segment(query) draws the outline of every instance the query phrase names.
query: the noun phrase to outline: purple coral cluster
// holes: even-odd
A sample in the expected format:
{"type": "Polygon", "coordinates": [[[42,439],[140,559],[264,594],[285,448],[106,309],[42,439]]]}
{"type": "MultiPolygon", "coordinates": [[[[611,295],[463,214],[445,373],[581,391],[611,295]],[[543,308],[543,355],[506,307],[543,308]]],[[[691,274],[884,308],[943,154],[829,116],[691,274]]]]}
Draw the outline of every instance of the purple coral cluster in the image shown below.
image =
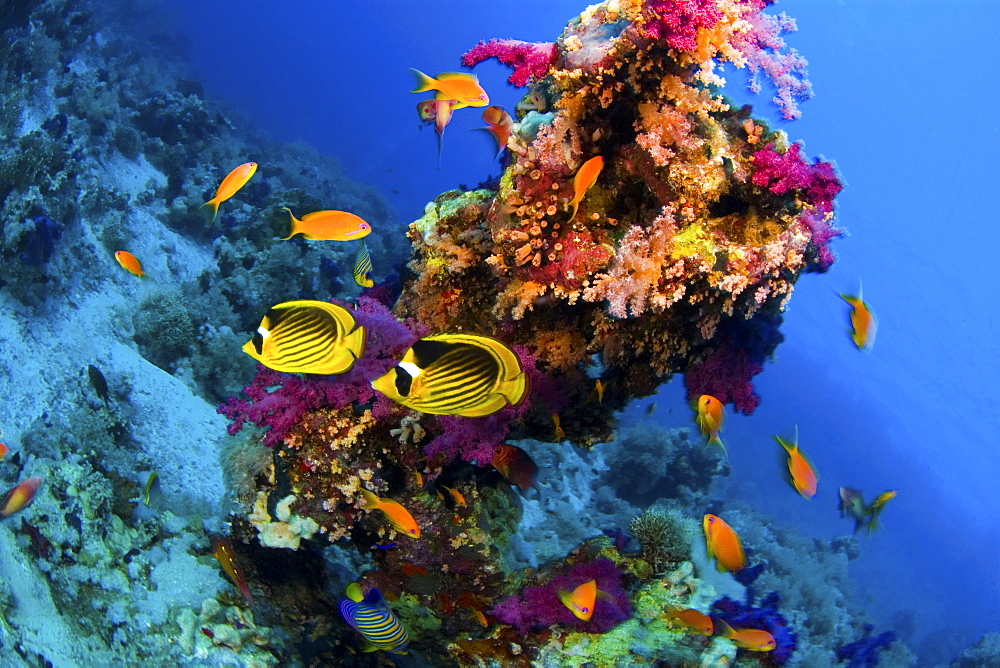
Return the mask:
{"type": "Polygon", "coordinates": [[[526,587],[522,594],[509,597],[495,606],[489,613],[503,623],[513,626],[523,636],[533,629],[543,629],[559,623],[587,633],[604,633],[631,616],[632,605],[622,587],[621,573],[610,559],[602,557],[592,562],[575,565],[564,575],[555,576],[543,586],[526,587]],[[595,580],[598,590],[607,594],[610,598],[598,597],[591,620],[578,620],[560,600],[557,593],[560,589],[570,591],[589,580],[595,580]]]}
{"type": "Polygon", "coordinates": [[[871,636],[874,626],[866,623],[862,638],[835,649],[838,660],[842,662],[848,660],[847,668],[873,668],[879,665],[879,655],[881,651],[889,646],[896,638],[896,634],[890,630],[876,636],[871,636]]]}
{"type": "Polygon", "coordinates": [[[776,647],[771,653],[771,659],[775,665],[786,665],[796,647],[796,634],[792,632],[787,622],[777,610],[779,602],[778,592],[772,592],[763,599],[759,606],[753,606],[749,600],[745,604],[726,597],[715,602],[712,607],[711,614],[721,619],[735,629],[758,629],[768,631],[776,640],[776,647]]]}
{"type": "Polygon", "coordinates": [[[718,8],[716,0],[652,0],[646,4],[656,18],[645,24],[646,36],[665,42],[671,47],[680,51],[694,51],[697,46],[697,33],[699,28],[712,28],[723,16],[723,12],[718,8]]]}
{"type": "Polygon", "coordinates": [[[494,39],[480,42],[462,56],[463,66],[470,67],[490,58],[495,58],[503,64],[512,67],[515,71],[508,77],[508,82],[517,87],[524,87],[532,80],[536,80],[545,76],[555,62],[558,54],[555,43],[549,42],[535,43],[512,39],[494,39]]]}
{"type": "Polygon", "coordinates": [[[391,401],[374,391],[370,384],[372,380],[384,374],[422,334],[415,324],[399,322],[384,305],[373,299],[361,296],[353,313],[357,323],[367,329],[366,348],[362,356],[347,373],[336,376],[300,376],[278,372],[260,365],[251,382],[242,391],[245,398],[231,397],[217,410],[231,420],[228,431],[231,435],[238,433],[247,421],[269,429],[262,440],[265,446],[272,447],[280,442],[297,424],[303,414],[325,407],[339,409],[353,402],[362,404],[375,400],[371,411],[377,417],[386,415],[392,408],[391,401]]]}
{"type": "Polygon", "coordinates": [[[753,155],[754,170],[752,181],[757,187],[765,187],[774,195],[782,195],[792,190],[799,190],[802,201],[822,211],[832,211],[833,200],[843,187],[838,178],[832,164],[824,161],[818,161],[810,165],[801,154],[801,144],[794,143],[783,153],[779,153],[771,143],[753,155]]]}

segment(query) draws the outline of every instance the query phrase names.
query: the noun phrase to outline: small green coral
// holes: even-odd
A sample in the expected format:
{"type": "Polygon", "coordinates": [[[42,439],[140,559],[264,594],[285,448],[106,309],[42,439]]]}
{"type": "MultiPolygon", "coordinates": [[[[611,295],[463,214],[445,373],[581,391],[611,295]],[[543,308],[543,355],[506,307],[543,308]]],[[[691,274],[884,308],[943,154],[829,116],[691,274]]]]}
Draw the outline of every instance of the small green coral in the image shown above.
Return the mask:
{"type": "Polygon", "coordinates": [[[693,539],[693,533],[690,521],[676,510],[653,506],[631,520],[629,527],[630,531],[641,543],[643,558],[651,564],[657,572],[662,572],[670,565],[690,559],[693,539]]]}

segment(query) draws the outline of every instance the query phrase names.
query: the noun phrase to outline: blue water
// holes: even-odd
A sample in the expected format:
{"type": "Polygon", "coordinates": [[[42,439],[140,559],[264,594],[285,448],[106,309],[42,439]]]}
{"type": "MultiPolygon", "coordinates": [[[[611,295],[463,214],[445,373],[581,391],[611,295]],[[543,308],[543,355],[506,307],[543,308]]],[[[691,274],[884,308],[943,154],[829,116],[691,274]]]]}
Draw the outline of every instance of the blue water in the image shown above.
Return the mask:
{"type": "MultiPolygon", "coordinates": [[[[773,8],[796,18],[798,30],[786,39],[808,59],[815,97],[802,105],[802,119],[782,124],[792,138],[804,140],[808,156],[834,160],[847,186],[838,199],[838,222],[850,235],[834,243],[839,260],[828,274],[800,279],[783,327],[787,339],[756,383],[764,400],[753,417],[734,417],[728,428],[734,487],[761,510],[784,519],[807,535],[834,536],[850,525],[836,511],[838,485],[857,487],[869,494],[896,488],[900,494],[883,517],[885,529],[862,543],[863,556],[850,566],[872,616],[888,629],[896,612],[914,609],[920,626],[915,645],[961,647],[1000,625],[1000,553],[991,547],[999,540],[1000,419],[994,387],[1000,359],[994,336],[1000,329],[994,250],[1000,240],[1000,217],[993,206],[1000,132],[990,115],[1000,102],[997,86],[988,84],[990,65],[974,55],[997,43],[1000,5],[992,2],[959,2],[946,12],[933,3],[784,0],[773,8]],[[797,503],[792,491],[772,484],[782,473],[770,434],[789,433],[795,423],[821,475],[820,494],[809,504],[797,503]],[[856,291],[859,283],[880,321],[873,353],[859,354],[848,342],[845,308],[835,293],[856,291]]],[[[574,2],[538,0],[511,4],[447,2],[404,13],[392,2],[349,3],[331,12],[318,2],[291,2],[277,10],[231,2],[176,4],[186,12],[179,21],[191,39],[192,63],[212,94],[225,99],[279,138],[304,141],[338,157],[352,175],[381,187],[403,223],[417,217],[430,197],[461,182],[470,186],[497,172],[485,133],[464,133],[479,124],[475,114],[458,115],[446,131],[441,170],[435,169],[435,138],[432,128],[416,129],[409,66],[432,72],[456,69],[458,56],[481,39],[495,36],[547,41],[581,8],[574,2]]],[[[510,107],[520,93],[504,83],[508,70],[490,60],[475,69],[495,103],[510,107]]],[[[778,120],[766,101],[735,91],[737,98],[755,102],[756,113],[778,120]]],[[[743,73],[732,73],[729,89],[742,87],[743,73]]],[[[684,402],[676,381],[670,402],[684,402]]]]}
{"type": "MultiPolygon", "coordinates": [[[[847,186],[837,199],[837,225],[850,233],[833,243],[838,259],[829,273],[802,275],[781,327],[786,339],[755,383],[763,402],[751,417],[730,414],[724,434],[733,471],[720,489],[808,536],[826,539],[849,533],[852,525],[837,513],[838,486],[857,487],[869,497],[889,488],[899,491],[882,516],[882,528],[870,537],[861,536],[860,557],[849,563],[857,600],[880,630],[902,630],[900,620],[914,612],[914,628],[904,639],[925,666],[948,661],[988,632],[1000,630],[1000,533],[1000,420],[995,382],[1000,370],[997,264],[1000,222],[995,203],[1000,127],[993,118],[1000,102],[991,55],[1000,21],[1000,3],[989,0],[950,3],[848,0],[781,0],[773,9],[795,17],[799,30],[785,39],[807,58],[815,97],[801,105],[802,118],[780,122],[768,96],[744,92],[745,74],[729,70],[729,93],[805,144],[806,155],[833,161],[847,186]],[[806,503],[781,481],[784,463],[771,434],[791,435],[794,424],[820,475],[819,494],[806,503]],[[862,283],[864,297],[879,317],[879,332],[872,352],[859,354],[848,339],[846,307],[836,293],[854,293],[862,283]]],[[[166,28],[183,34],[190,72],[205,85],[205,96],[226,105],[235,124],[261,128],[277,141],[301,142],[337,159],[347,177],[375,186],[394,208],[399,237],[436,194],[462,185],[471,187],[501,173],[491,136],[481,131],[478,112],[457,114],[445,133],[439,169],[435,129],[417,122],[411,67],[432,73],[459,69],[459,56],[482,39],[509,37],[530,41],[551,41],[584,5],[566,0],[531,0],[509,3],[288,0],[284,2],[163,0],[166,28]]],[[[660,390],[655,418],[665,427],[691,426],[682,383],[678,378],[660,390]]],[[[523,93],[505,83],[510,70],[490,60],[475,68],[493,103],[512,109],[523,93]]],[[[644,399],[622,415],[623,427],[644,418],[644,399]]],[[[268,155],[247,155],[264,165],[268,155]]]]}

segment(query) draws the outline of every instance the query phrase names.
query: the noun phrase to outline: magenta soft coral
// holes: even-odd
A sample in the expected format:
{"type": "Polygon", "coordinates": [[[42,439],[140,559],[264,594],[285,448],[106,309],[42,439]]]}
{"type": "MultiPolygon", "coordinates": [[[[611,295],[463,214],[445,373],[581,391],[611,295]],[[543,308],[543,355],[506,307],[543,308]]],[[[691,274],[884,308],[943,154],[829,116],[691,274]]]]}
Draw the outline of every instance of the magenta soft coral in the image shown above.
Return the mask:
{"type": "Polygon", "coordinates": [[[580,631],[591,633],[606,633],[630,616],[632,607],[627,595],[622,588],[620,572],[609,558],[601,558],[591,562],[574,566],[564,575],[555,576],[543,586],[527,587],[522,594],[509,597],[495,606],[489,613],[504,623],[513,626],[523,636],[533,629],[542,629],[561,623],[580,631]],[[591,619],[586,621],[576,618],[560,600],[557,593],[560,589],[570,591],[589,580],[595,580],[599,590],[609,595],[614,601],[601,597],[597,599],[591,619]]]}
{"type": "Polygon", "coordinates": [[[839,180],[831,163],[818,161],[810,166],[801,155],[801,145],[795,142],[782,154],[774,149],[774,144],[770,144],[753,155],[754,171],[752,178],[753,185],[766,188],[775,195],[782,195],[792,190],[799,190],[801,199],[807,204],[824,211],[832,210],[833,200],[843,187],[839,180]]]}
{"type": "Polygon", "coordinates": [[[724,404],[733,403],[736,410],[748,415],[752,413],[759,404],[760,398],[753,388],[752,378],[763,370],[762,362],[754,359],[748,350],[734,346],[726,342],[720,346],[701,362],[689,370],[685,375],[685,385],[688,391],[688,397],[692,399],[704,394],[716,397],[724,404]]]}
{"type": "Polygon", "coordinates": [[[515,71],[508,77],[508,82],[517,87],[525,86],[533,79],[538,79],[545,76],[556,61],[557,53],[555,44],[550,42],[534,43],[511,39],[494,39],[480,42],[462,56],[463,66],[470,67],[490,58],[495,58],[505,65],[512,67],[515,71]]]}
{"type": "Polygon", "coordinates": [[[397,321],[385,306],[373,299],[361,296],[353,313],[357,323],[366,328],[366,347],[362,356],[347,373],[336,376],[300,376],[279,372],[259,365],[252,382],[243,388],[244,398],[231,397],[217,410],[232,421],[227,430],[231,434],[237,434],[247,421],[262,427],[270,427],[263,439],[263,444],[270,447],[279,444],[304,414],[325,407],[339,409],[353,402],[364,403],[374,400],[373,415],[383,415],[392,409],[391,401],[373,390],[370,385],[372,380],[384,374],[422,334],[414,324],[397,321]]]}
{"type": "Polygon", "coordinates": [[[646,4],[655,17],[644,25],[647,36],[664,41],[671,47],[680,51],[693,51],[697,46],[697,32],[700,27],[711,28],[723,17],[723,12],[718,8],[716,0],[652,0],[646,4]]]}

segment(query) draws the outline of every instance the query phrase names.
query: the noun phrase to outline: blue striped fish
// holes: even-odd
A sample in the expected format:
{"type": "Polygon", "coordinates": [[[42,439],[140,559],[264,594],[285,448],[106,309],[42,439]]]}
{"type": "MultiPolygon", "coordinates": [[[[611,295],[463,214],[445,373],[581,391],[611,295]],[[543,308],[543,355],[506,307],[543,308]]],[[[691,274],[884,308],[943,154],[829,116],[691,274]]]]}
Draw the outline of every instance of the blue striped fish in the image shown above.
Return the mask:
{"type": "Polygon", "coordinates": [[[370,256],[365,243],[362,239],[352,271],[353,278],[358,285],[367,288],[373,287],[374,283],[371,274],[373,269],[370,256]]]}
{"type": "Polygon", "coordinates": [[[406,650],[409,640],[407,632],[377,589],[372,589],[367,596],[362,597],[360,585],[353,583],[347,589],[348,599],[343,600],[340,605],[341,613],[345,620],[373,645],[366,651],[382,650],[396,654],[407,654],[406,650]]]}

